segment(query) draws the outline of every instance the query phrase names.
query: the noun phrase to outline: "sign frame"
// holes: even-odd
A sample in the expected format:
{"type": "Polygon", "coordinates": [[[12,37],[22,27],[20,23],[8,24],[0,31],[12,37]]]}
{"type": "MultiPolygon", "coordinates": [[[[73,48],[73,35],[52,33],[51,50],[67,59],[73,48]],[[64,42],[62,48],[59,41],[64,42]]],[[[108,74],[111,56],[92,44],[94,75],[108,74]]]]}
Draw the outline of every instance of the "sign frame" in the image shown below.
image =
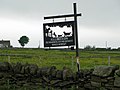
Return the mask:
{"type": "MultiPolygon", "coordinates": [[[[64,46],[68,46],[75,45],[75,35],[74,31],[75,33],[74,28],[74,23],[76,22],[72,21],[66,21],[64,22],[60,22],[48,23],[44,23],[43,25],[43,29],[44,43],[44,47],[53,47],[64,46]],[[62,27],[67,26],[67,27],[71,27],[72,29],[71,35],[67,35],[69,36],[65,35],[66,34],[68,33],[66,32],[63,33],[64,35],[65,36],[60,36],[62,37],[59,36],[53,37],[51,32],[51,35],[52,36],[48,36],[48,32],[49,34],[51,30],[52,33],[52,30],[50,29],[51,27],[55,27],[58,26],[62,28],[62,27]],[[48,29],[47,26],[49,27],[48,29]]],[[[69,32],[68,34],[70,34],[69,32]]],[[[55,35],[55,32],[54,33],[55,35]]]]}

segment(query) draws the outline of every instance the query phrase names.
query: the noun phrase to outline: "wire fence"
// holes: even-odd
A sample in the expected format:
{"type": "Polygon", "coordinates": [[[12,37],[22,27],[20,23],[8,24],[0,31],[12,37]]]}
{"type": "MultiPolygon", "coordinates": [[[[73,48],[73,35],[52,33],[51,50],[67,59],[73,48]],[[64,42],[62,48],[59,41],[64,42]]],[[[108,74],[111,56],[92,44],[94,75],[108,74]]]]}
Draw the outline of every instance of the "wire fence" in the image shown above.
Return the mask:
{"type": "MultiPolygon", "coordinates": [[[[38,55],[18,54],[0,54],[0,61],[4,62],[8,61],[6,62],[20,62],[37,64],[39,66],[51,66],[53,65],[58,67],[59,68],[63,67],[64,66],[70,67],[70,68],[74,70],[75,68],[76,70],[76,57],[74,56],[68,56],[66,55],[61,57],[60,55],[56,56],[47,56],[49,57],[39,55],[38,57],[38,55]]],[[[80,67],[83,68],[91,68],[101,65],[105,65],[109,66],[114,65],[120,65],[120,56],[81,56],[80,58],[79,56],[80,63],[80,67]]]]}

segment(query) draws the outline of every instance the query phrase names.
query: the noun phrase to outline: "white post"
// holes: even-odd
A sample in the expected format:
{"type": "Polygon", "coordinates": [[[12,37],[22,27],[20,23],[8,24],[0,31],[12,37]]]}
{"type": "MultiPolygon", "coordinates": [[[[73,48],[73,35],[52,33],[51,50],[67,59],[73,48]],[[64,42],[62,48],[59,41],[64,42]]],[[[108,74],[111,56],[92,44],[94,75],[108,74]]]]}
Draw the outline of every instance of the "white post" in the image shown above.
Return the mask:
{"type": "Polygon", "coordinates": [[[10,56],[8,56],[8,61],[10,64],[10,56]]]}
{"type": "Polygon", "coordinates": [[[75,58],[77,59],[77,68],[79,72],[80,70],[80,66],[79,57],[75,58]]]}

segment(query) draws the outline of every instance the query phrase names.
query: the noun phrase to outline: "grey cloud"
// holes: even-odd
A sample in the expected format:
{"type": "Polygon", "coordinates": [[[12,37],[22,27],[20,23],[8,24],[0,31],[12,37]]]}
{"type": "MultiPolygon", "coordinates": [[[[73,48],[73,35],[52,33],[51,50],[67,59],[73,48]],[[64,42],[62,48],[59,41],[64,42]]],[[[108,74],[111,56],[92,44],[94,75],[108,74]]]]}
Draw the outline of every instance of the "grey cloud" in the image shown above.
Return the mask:
{"type": "Polygon", "coordinates": [[[90,26],[97,27],[95,26],[99,27],[104,26],[102,27],[109,26],[113,26],[111,25],[115,26],[114,25],[116,26],[117,24],[117,27],[119,22],[120,24],[120,16],[119,18],[120,14],[120,1],[116,0],[88,0],[90,1],[86,0],[81,5],[83,6],[79,7],[81,6],[78,7],[81,8],[81,9],[83,13],[83,18],[82,16],[83,23],[81,20],[81,24],[84,23],[82,24],[86,24],[86,26],[90,26]],[[84,3],[86,2],[88,1],[88,3],[84,3]]]}
{"type": "Polygon", "coordinates": [[[4,12],[0,12],[0,13],[8,15],[13,14],[24,17],[36,17],[36,18],[45,16],[46,15],[57,15],[61,14],[72,13],[73,11],[72,4],[73,2],[77,2],[78,12],[82,12],[83,16],[80,18],[81,24],[82,25],[88,26],[91,27],[97,27],[114,26],[119,26],[120,20],[120,1],[118,0],[58,0],[60,1],[56,0],[1,0],[0,3],[0,10],[4,12]]]}
{"type": "MultiPolygon", "coordinates": [[[[96,29],[102,28],[104,32],[104,29],[105,31],[107,27],[108,31],[110,29],[113,33],[116,29],[117,33],[120,33],[120,0],[0,0],[0,18],[13,18],[11,19],[17,18],[19,21],[22,17],[23,23],[25,19],[28,23],[30,18],[31,22],[33,22],[33,20],[37,21],[39,25],[39,22],[43,22],[43,18],[44,16],[55,15],[66,14],[73,13],[73,2],[76,2],[77,4],[77,11],[82,13],[82,17],[79,17],[78,20],[79,24],[77,25],[80,27],[87,27],[85,28],[90,29],[92,28],[98,30],[96,29]]],[[[42,27],[42,23],[40,23],[41,25],[42,27]]],[[[39,28],[38,29],[39,31],[39,28]]]]}

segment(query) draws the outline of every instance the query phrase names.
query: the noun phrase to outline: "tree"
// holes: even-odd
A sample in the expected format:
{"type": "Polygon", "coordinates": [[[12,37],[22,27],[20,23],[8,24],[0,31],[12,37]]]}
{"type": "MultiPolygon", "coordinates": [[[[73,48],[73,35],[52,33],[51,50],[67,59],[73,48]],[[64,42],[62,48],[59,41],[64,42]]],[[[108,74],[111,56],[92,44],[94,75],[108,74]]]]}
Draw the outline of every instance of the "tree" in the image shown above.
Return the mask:
{"type": "Polygon", "coordinates": [[[24,47],[26,43],[27,44],[29,42],[29,38],[26,36],[22,36],[22,38],[21,36],[19,40],[18,40],[21,46],[24,47]]]}
{"type": "Polygon", "coordinates": [[[84,46],[84,50],[91,50],[93,48],[89,45],[88,44],[85,48],[84,46]]]}
{"type": "Polygon", "coordinates": [[[85,48],[84,46],[84,50],[96,50],[96,47],[94,45],[93,47],[89,45],[88,44],[85,48]]]}

